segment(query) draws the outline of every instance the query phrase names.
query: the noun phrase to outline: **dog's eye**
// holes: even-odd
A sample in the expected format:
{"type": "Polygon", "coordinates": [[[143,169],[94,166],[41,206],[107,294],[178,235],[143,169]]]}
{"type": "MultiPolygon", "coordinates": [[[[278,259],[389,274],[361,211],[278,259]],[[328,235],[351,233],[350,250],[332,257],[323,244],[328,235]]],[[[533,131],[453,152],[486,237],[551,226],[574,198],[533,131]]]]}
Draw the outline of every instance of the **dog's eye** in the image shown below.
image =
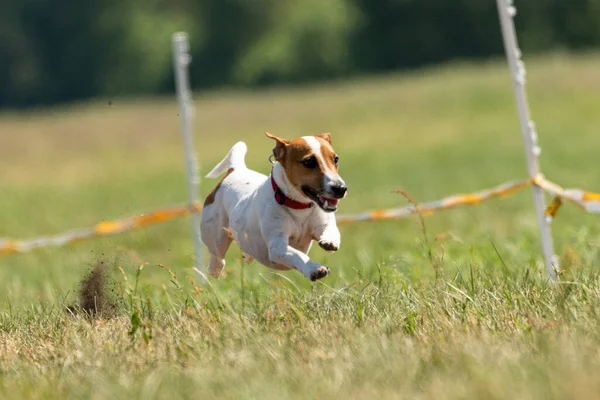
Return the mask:
{"type": "Polygon", "coordinates": [[[318,165],[316,157],[312,156],[302,161],[303,165],[307,168],[312,169],[316,168],[318,165]]]}
{"type": "Polygon", "coordinates": [[[336,167],[338,166],[339,162],[339,158],[340,157],[336,156],[334,158],[334,163],[336,167]]]}

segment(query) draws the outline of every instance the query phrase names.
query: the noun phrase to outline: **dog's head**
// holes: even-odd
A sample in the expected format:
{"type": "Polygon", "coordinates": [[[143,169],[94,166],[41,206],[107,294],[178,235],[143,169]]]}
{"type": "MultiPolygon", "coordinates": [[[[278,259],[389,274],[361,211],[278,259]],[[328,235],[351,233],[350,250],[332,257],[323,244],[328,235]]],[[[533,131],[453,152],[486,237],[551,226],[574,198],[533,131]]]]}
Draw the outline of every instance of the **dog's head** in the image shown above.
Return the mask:
{"type": "Polygon", "coordinates": [[[276,145],[273,151],[273,156],[284,168],[287,178],[296,189],[326,212],[332,212],[337,210],[339,199],[345,197],[347,186],[338,173],[338,163],[339,159],[331,144],[331,135],[327,133],[311,136],[300,137],[291,141],[266,133],[266,136],[276,141],[276,145]]]}

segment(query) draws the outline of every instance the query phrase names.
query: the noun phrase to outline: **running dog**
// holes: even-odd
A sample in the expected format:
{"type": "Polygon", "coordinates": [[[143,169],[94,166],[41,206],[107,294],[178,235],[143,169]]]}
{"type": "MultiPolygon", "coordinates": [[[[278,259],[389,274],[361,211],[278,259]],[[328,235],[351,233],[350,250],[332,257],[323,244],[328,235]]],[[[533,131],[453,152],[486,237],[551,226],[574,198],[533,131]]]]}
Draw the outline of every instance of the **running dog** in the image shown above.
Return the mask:
{"type": "Polygon", "coordinates": [[[267,267],[278,270],[296,269],[313,282],[330,274],[329,268],[311,260],[307,254],[314,240],[329,253],[339,250],[341,239],[334,214],[338,207],[339,200],[345,197],[348,188],[338,172],[338,157],[331,144],[331,135],[327,133],[288,140],[266,133],[276,144],[273,150],[274,165],[269,177],[247,168],[245,164],[246,144],[242,142],[235,143],[224,159],[205,177],[214,178],[226,174],[206,198],[201,217],[201,237],[210,252],[209,273],[216,278],[220,275],[225,265],[225,254],[234,239],[242,251],[247,262],[255,259],[267,267]]]}

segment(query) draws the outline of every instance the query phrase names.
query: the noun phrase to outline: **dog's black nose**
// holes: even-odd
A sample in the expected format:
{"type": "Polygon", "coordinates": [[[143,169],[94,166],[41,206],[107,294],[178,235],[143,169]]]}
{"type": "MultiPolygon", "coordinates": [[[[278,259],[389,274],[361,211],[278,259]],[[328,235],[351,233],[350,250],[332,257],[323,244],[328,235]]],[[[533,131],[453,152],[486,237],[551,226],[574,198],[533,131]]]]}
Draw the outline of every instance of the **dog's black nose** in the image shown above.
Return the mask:
{"type": "Polygon", "coordinates": [[[338,197],[343,197],[347,191],[347,186],[344,184],[338,184],[336,185],[332,185],[331,188],[332,193],[338,197]]]}

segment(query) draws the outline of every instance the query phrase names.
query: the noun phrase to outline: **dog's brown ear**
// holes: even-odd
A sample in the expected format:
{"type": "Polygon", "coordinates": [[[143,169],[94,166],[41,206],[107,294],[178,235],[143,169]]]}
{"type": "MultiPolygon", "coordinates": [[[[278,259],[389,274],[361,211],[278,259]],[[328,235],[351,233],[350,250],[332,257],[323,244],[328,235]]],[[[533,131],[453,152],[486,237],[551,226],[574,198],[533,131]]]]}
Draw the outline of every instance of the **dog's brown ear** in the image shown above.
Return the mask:
{"type": "Polygon", "coordinates": [[[265,135],[270,138],[275,140],[276,141],[276,145],[274,149],[273,150],[273,154],[276,160],[279,161],[285,157],[286,151],[286,147],[290,144],[289,140],[277,137],[265,131],[265,135]]]}
{"type": "Polygon", "coordinates": [[[314,135],[315,137],[320,138],[326,141],[330,144],[332,143],[331,136],[331,134],[329,133],[324,133],[322,134],[314,135]]]}

